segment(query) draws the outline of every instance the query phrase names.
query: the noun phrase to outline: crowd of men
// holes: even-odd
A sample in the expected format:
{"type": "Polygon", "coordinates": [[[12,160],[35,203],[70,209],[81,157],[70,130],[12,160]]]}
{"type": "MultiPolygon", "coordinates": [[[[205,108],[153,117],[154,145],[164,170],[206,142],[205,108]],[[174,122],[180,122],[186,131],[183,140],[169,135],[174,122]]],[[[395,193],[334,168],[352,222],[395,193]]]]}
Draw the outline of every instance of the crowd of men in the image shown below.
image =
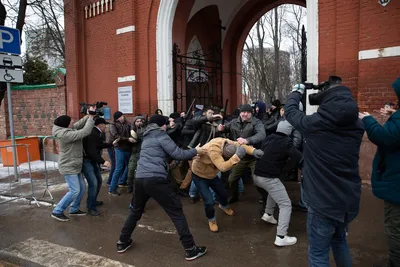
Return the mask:
{"type": "MultiPolygon", "coordinates": [[[[282,247],[296,244],[297,238],[287,234],[293,205],[281,180],[298,180],[298,174],[301,169],[301,197],[298,206],[308,212],[307,229],[309,244],[309,265],[319,267],[329,266],[329,252],[331,247],[337,266],[352,266],[352,261],[346,238],[349,223],[358,215],[360,203],[361,185],[358,164],[361,141],[365,130],[372,142],[379,146],[373,165],[372,183],[374,195],[385,200],[385,233],[389,236],[390,259],[387,266],[400,266],[400,181],[398,165],[395,160],[399,158],[400,118],[397,111],[391,108],[381,110],[382,114],[393,113],[385,126],[381,126],[367,113],[359,113],[357,104],[348,87],[335,83],[313,96],[319,106],[318,111],[311,115],[304,114],[301,100],[306,88],[302,83],[294,86],[285,106],[276,99],[268,109],[265,103],[243,104],[228,117],[217,107],[199,107],[192,113],[173,113],[167,118],[159,109],[148,120],[138,114],[129,123],[122,112],[114,112],[108,141],[103,140],[107,122],[102,118],[97,118],[91,113],[72,125],[71,118],[65,115],[59,117],[54,121],[53,133],[58,139],[60,147],[59,171],[65,178],[70,190],[55,207],[51,216],[60,221],[69,221],[64,212],[69,206],[69,216],[91,215],[98,216],[97,206],[104,204],[97,199],[102,182],[100,164],[111,168],[108,181],[108,194],[119,196],[124,188],[133,195],[130,206],[130,212],[117,243],[117,251],[123,254],[132,244],[131,236],[144,211],[147,201],[152,197],[168,214],[176,228],[185,251],[185,260],[193,260],[204,255],[207,251],[206,247],[196,245],[186,220],[178,194],[190,197],[190,202],[195,203],[201,196],[210,231],[215,232],[219,230],[215,213],[215,202],[228,217],[236,214],[229,204],[237,202],[243,189],[242,179],[249,174],[263,204],[262,221],[278,225],[274,245],[282,247]],[[88,183],[87,213],[79,209],[85,191],[84,176],[88,183]],[[108,149],[110,163],[102,158],[102,149],[108,149]],[[280,208],[278,220],[273,216],[276,205],[280,208]]],[[[400,97],[400,78],[392,84],[396,94],[400,97]]]]}

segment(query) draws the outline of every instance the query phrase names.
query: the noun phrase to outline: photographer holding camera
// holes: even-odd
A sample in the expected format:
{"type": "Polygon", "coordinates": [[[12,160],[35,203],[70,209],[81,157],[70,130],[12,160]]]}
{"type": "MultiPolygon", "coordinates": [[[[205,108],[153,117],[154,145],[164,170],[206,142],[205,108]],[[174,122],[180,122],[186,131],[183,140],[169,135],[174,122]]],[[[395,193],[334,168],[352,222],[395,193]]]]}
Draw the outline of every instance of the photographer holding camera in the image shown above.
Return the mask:
{"type": "Polygon", "coordinates": [[[70,220],[64,213],[68,206],[70,206],[69,214],[79,216],[86,215],[86,212],[80,211],[80,204],[85,191],[85,183],[82,175],[83,153],[83,149],[82,140],[91,133],[94,125],[93,115],[94,107],[89,108],[89,114],[74,124],[71,124],[71,118],[65,114],[55,119],[52,134],[57,138],[60,147],[59,164],[59,171],[64,177],[69,187],[69,191],[59,202],[53,211],[51,217],[57,220],[65,222],[70,220]]]}
{"type": "Polygon", "coordinates": [[[308,84],[298,84],[294,86],[292,92],[288,97],[286,108],[286,118],[294,128],[301,132],[305,139],[303,151],[304,161],[302,170],[303,178],[301,182],[303,190],[303,199],[308,210],[307,228],[309,243],[309,266],[314,267],[329,267],[329,253],[331,246],[332,248],[336,265],[346,267],[352,265],[352,260],[346,239],[346,229],[348,225],[357,215],[359,211],[361,188],[361,181],[358,164],[360,147],[364,131],[362,124],[358,117],[358,107],[348,87],[340,85],[341,81],[339,77],[331,76],[329,81],[317,86],[308,84]],[[305,89],[318,88],[320,92],[309,96],[310,104],[319,106],[318,111],[311,115],[305,115],[298,107],[305,89]]]}

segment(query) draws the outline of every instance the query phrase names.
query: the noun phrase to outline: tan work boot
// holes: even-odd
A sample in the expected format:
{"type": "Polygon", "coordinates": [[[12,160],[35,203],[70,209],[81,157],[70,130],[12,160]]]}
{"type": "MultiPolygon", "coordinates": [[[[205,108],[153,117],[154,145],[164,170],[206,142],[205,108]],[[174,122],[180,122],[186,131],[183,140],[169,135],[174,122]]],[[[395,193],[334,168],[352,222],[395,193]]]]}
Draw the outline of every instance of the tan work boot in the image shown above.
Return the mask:
{"type": "Polygon", "coordinates": [[[220,205],[219,204],[219,208],[225,212],[225,214],[230,215],[228,216],[232,216],[236,214],[235,213],[231,208],[224,208],[220,205]]]}
{"type": "Polygon", "coordinates": [[[218,226],[215,220],[213,221],[209,221],[209,227],[212,232],[218,232],[218,226]]]}

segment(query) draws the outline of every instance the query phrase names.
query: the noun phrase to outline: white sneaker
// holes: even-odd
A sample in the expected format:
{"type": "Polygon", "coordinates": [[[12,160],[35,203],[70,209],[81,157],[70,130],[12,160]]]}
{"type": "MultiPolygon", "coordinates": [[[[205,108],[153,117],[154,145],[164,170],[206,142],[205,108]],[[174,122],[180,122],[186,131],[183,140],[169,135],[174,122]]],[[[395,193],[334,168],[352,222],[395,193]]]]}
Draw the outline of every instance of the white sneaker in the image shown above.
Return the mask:
{"type": "Polygon", "coordinates": [[[295,237],[290,237],[286,235],[283,239],[277,236],[276,237],[274,245],[275,243],[275,245],[280,247],[293,245],[297,243],[297,238],[295,237]]]}
{"type": "Polygon", "coordinates": [[[268,223],[276,225],[277,223],[277,221],[273,216],[272,214],[271,216],[266,213],[265,212],[261,219],[268,223]]]}

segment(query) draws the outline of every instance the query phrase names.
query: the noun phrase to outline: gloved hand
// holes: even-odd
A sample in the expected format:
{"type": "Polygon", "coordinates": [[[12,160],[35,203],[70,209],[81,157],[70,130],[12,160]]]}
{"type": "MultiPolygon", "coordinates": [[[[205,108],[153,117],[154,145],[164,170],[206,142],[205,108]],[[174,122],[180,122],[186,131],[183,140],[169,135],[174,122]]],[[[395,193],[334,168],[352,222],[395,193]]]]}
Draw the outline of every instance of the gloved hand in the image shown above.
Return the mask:
{"type": "Polygon", "coordinates": [[[255,149],[253,153],[253,156],[258,159],[262,158],[263,154],[264,156],[264,151],[260,149],[255,149]]]}
{"type": "Polygon", "coordinates": [[[297,84],[293,86],[292,91],[293,92],[298,92],[302,95],[304,94],[305,90],[305,85],[303,84],[297,84]]]}
{"type": "Polygon", "coordinates": [[[239,146],[240,147],[237,147],[235,154],[241,159],[246,155],[246,151],[243,147],[239,146]]]}

